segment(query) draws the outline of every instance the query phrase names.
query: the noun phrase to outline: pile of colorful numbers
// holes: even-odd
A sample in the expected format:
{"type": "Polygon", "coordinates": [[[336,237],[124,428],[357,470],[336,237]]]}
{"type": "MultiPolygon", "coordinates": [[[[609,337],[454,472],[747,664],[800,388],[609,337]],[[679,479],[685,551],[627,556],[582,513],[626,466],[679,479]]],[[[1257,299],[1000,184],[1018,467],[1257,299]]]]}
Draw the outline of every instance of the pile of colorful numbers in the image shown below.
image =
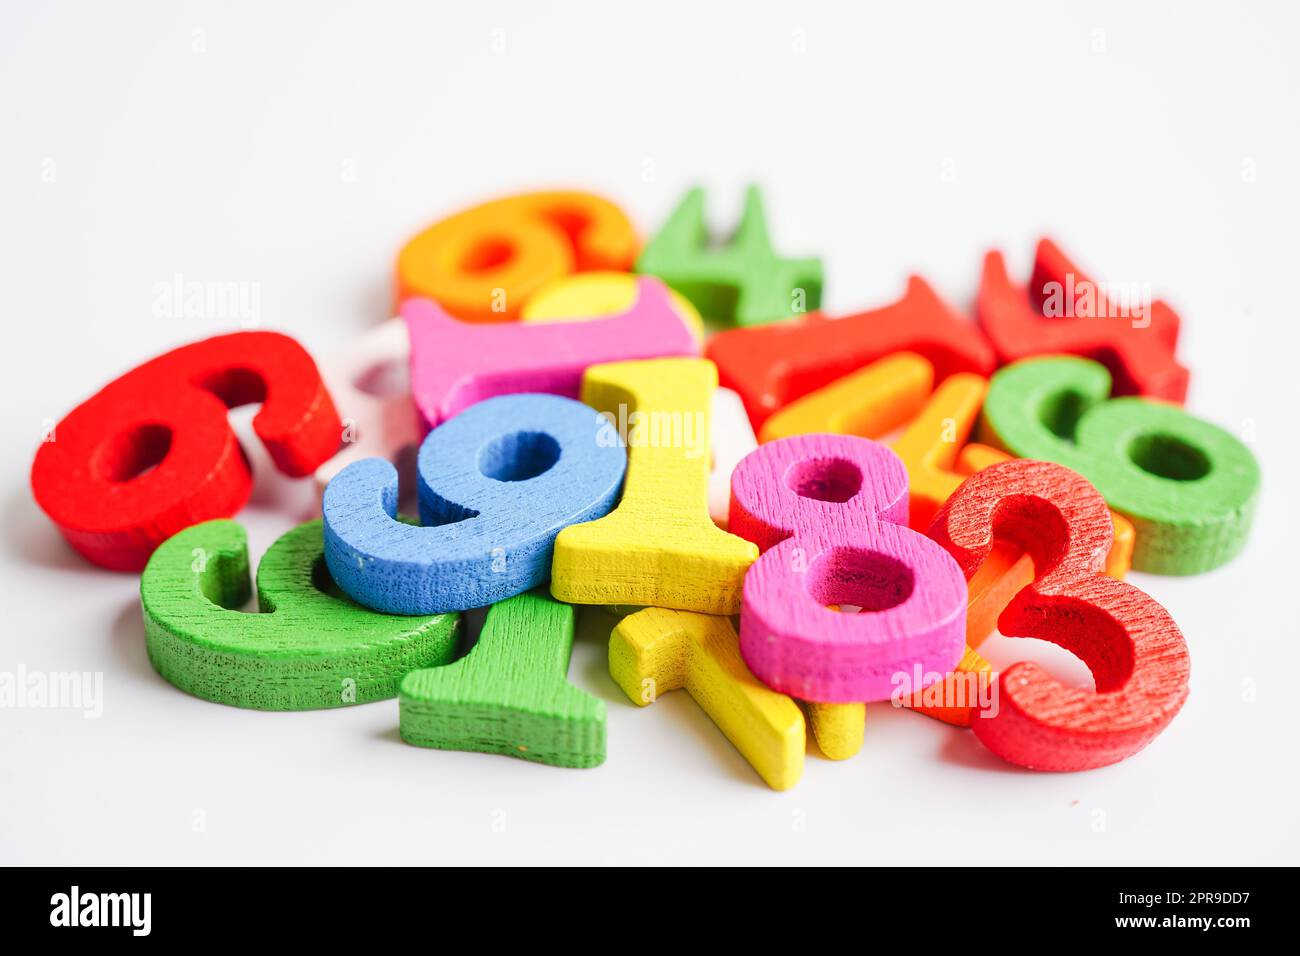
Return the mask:
{"type": "Polygon", "coordinates": [[[577,606],[608,606],[621,616],[609,637],[609,673],[635,704],[684,687],[773,789],[799,781],[809,725],[823,754],[841,760],[862,746],[866,703],[889,700],[970,732],[1002,759],[1037,770],[1080,770],[1111,764],[1140,751],[1174,719],[1188,694],[1189,653],[1179,628],[1156,600],[1122,580],[1130,567],[1155,574],[1200,574],[1231,560],[1245,545],[1261,477],[1253,454],[1231,434],[1182,410],[1189,374],[1174,356],[1180,319],[1165,303],[1120,301],[1043,239],[1027,286],[1013,283],[998,251],[987,255],[971,322],[914,275],[897,303],[835,319],[820,313],[821,262],[775,254],[756,190],[731,241],[712,245],[704,227],[704,194],[693,190],[646,246],[618,207],[589,193],[535,193],[490,202],[446,218],[409,241],[396,257],[396,317],[365,334],[322,373],[299,342],[272,331],[243,331],[195,342],[152,359],[112,381],[60,421],[37,453],[30,476],[36,501],[78,552],[104,568],[139,573],[147,652],[159,675],[187,693],[237,707],[299,711],[398,698],[402,738],[417,746],[498,753],[568,767],[596,767],[606,756],[605,705],[566,680],[577,606]],[[319,483],[322,517],[287,532],[263,556],[255,578],[260,615],[238,610],[252,596],[245,531],[232,517],[249,498],[253,476],[226,413],[261,402],[252,426],[280,471],[319,483]],[[1096,689],[1069,687],[1032,662],[994,673],[977,648],[994,631],[1058,643],[1090,667],[1096,689]],[[393,363],[409,363],[410,393],[380,394],[365,381],[393,363]],[[398,517],[398,467],[411,458],[420,521],[398,517]],[[489,607],[477,642],[465,648],[460,612],[489,607]]]}

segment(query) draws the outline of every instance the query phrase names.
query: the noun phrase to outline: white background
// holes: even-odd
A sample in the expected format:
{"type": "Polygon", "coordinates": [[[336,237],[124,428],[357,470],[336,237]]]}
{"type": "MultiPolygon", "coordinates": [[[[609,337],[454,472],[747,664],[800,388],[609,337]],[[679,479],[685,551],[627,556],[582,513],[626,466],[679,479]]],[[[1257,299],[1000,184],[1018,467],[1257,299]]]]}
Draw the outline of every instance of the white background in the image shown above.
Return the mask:
{"type": "MultiPolygon", "coordinates": [[[[1163,863],[1296,862],[1296,522],[1295,299],[1300,199],[1300,27],[1296,5],[1087,4],[817,5],[607,4],[7,3],[0,14],[0,285],[4,327],[0,669],[103,671],[103,718],[56,710],[0,710],[0,863],[549,862],[1163,863]],[[504,193],[548,185],[593,189],[621,203],[644,233],[654,230],[691,183],[711,187],[710,219],[729,228],[748,180],[763,183],[779,249],[825,257],[828,309],[852,311],[895,299],[909,270],[923,271],[954,304],[969,307],[983,251],[1000,244],[1023,277],[1036,236],[1048,231],[1100,278],[1148,283],[1183,314],[1192,411],[1249,438],[1263,466],[1265,488],[1248,551],[1227,568],[1191,579],[1131,576],[1173,612],[1193,651],[1192,693],[1184,712],[1148,750],[1117,766],[1073,776],[1019,772],[943,723],[873,705],[864,751],[844,764],[809,755],[804,780],[790,793],[770,792],[683,691],[640,711],[608,679],[600,634],[581,638],[571,679],[609,703],[608,761],[596,771],[561,770],[498,757],[419,750],[399,742],[395,701],[336,711],[271,715],[194,700],[156,677],[145,656],[135,577],[94,569],[69,550],[31,500],[26,477],[43,428],[112,377],[166,348],[233,328],[231,320],[154,317],[153,284],[173,280],[257,283],[263,327],[288,331],[321,357],[388,315],[392,259],[406,236],[451,210],[504,193]]],[[[306,514],[311,492],[263,469],[245,520],[255,556],[306,514]]],[[[995,638],[988,655],[1006,665],[1027,645],[995,638]]],[[[1079,673],[1077,662],[1048,654],[1059,674],[1079,673]]]]}

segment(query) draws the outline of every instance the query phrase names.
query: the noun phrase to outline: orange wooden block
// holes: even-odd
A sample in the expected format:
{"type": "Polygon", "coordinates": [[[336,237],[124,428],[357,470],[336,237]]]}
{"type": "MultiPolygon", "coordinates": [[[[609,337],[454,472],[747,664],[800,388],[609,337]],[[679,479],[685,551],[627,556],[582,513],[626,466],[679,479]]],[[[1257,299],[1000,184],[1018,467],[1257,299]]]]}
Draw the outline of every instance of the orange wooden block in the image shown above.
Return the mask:
{"type": "Polygon", "coordinates": [[[894,442],[893,448],[907,467],[909,475],[909,524],[914,530],[926,531],[935,513],[966,477],[954,470],[959,451],[975,425],[988,388],[988,379],[969,373],[957,373],[946,379],[912,421],[902,436],[894,442]]]}
{"type": "Polygon", "coordinates": [[[1034,579],[1034,568],[1031,558],[1016,545],[1005,542],[995,542],[985,563],[968,583],[967,638],[968,649],[976,649],[996,629],[998,617],[1015,594],[1034,579]]]}
{"type": "Polygon", "coordinates": [[[850,434],[875,438],[903,424],[921,408],[933,384],[934,370],[930,362],[915,353],[898,352],[839,379],[789,404],[766,419],[759,433],[759,444],[790,436],[813,433],[850,434]]]}
{"type": "Polygon", "coordinates": [[[952,671],[911,696],[910,700],[894,699],[895,706],[905,706],[955,726],[970,726],[974,710],[990,699],[991,686],[995,678],[991,665],[968,645],[962,658],[952,671]]]}
{"type": "Polygon", "coordinates": [[[396,304],[415,296],[433,299],[454,317],[470,322],[505,322],[517,320],[527,299],[546,283],[571,273],[595,270],[629,271],[639,246],[631,223],[617,206],[597,196],[580,192],[538,192],[492,201],[452,215],[415,236],[400,251],[396,266],[396,304]]]}

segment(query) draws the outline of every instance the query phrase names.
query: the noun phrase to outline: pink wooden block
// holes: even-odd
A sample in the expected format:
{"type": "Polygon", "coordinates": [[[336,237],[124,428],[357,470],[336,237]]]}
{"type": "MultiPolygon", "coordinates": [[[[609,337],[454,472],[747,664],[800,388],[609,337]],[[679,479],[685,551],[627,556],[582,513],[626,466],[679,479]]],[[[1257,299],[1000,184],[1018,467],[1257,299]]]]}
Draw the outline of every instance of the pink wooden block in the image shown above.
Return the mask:
{"type": "Polygon", "coordinates": [[[397,465],[408,450],[411,465],[422,436],[418,417],[406,383],[410,348],[406,325],[400,318],[392,318],[362,334],[321,367],[321,373],[343,421],[343,443],[335,455],[315,470],[318,497],[337,473],[356,460],[379,456],[397,465]]]}
{"type": "Polygon", "coordinates": [[[699,354],[700,345],[672,306],[666,289],[659,280],[644,276],[638,280],[638,300],[624,313],[590,321],[488,324],[457,322],[432,300],[418,298],[405,301],[400,312],[408,325],[411,342],[412,392],[418,409],[430,428],[475,403],[497,395],[538,391],[578,399],[582,375],[588,366],[600,363],[699,354]]]}
{"type": "Polygon", "coordinates": [[[782,439],[758,447],[733,472],[729,531],[757,544],[763,553],[745,576],[740,629],[741,654],[752,671],[773,689],[810,701],[842,703],[884,700],[900,688],[905,696],[947,674],[963,655],[967,587],[960,567],[941,546],[907,527],[908,477],[900,458],[883,445],[856,436],[813,434],[782,439]],[[861,606],[860,614],[828,609],[831,604],[861,606]]]}

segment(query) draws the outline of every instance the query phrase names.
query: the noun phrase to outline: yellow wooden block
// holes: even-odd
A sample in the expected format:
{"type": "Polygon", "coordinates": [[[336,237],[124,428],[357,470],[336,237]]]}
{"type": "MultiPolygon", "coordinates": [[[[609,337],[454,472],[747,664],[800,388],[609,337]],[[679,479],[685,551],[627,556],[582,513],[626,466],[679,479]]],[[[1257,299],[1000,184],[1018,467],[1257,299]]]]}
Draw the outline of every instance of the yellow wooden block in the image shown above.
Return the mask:
{"type": "Polygon", "coordinates": [[[707,614],[739,614],[744,573],[759,556],[756,545],[717,528],[708,512],[709,448],[709,414],[712,391],[717,387],[717,369],[709,360],[680,358],[610,363],[590,367],[583,378],[582,400],[607,418],[598,440],[623,440],[627,446],[628,466],[621,499],[615,511],[595,521],[568,526],[556,537],[550,590],[556,599],[573,604],[619,604],[698,611],[707,614]]]}
{"type": "Polygon", "coordinates": [[[1123,580],[1131,568],[1136,535],[1136,530],[1132,522],[1119,513],[1111,511],[1114,535],[1112,546],[1108,553],[1104,573],[1118,580],[1123,580]]]}
{"type": "Polygon", "coordinates": [[[891,445],[907,467],[909,478],[909,525],[924,534],[940,507],[966,478],[954,469],[958,453],[976,422],[988,389],[988,381],[979,375],[959,372],[942,382],[901,436],[891,445]]]}
{"type": "Polygon", "coordinates": [[[809,724],[819,747],[826,757],[833,760],[844,760],[856,754],[861,748],[864,741],[865,723],[865,703],[820,703],[811,701],[806,703],[809,724]]]}
{"type": "MultiPolygon", "coordinates": [[[[531,296],[521,311],[521,321],[526,323],[592,319],[624,312],[634,304],[637,293],[637,275],[629,273],[596,271],[571,274],[552,281],[531,296]]],[[[669,289],[671,305],[700,343],[704,338],[704,326],[698,310],[685,297],[669,289]]]]}
{"type": "Polygon", "coordinates": [[[1012,460],[1012,456],[1001,450],[981,443],[970,443],[961,449],[956,467],[959,472],[965,475],[972,475],[991,466],[1005,461],[1012,460]]]}
{"type": "Polygon", "coordinates": [[[899,352],[884,358],[801,398],[777,411],[764,422],[759,435],[759,444],[789,436],[813,433],[852,434],[870,438],[877,438],[911,419],[923,405],[932,387],[934,374],[932,364],[915,353],[899,352]]]}
{"type": "Polygon", "coordinates": [[[666,692],[684,688],[771,788],[787,790],[799,781],[803,769],[806,735],[803,714],[791,698],[768,688],[752,674],[739,653],[738,636],[729,618],[657,608],[647,608],[623,619],[611,632],[609,647],[609,672],[631,700],[644,707],[666,692]]]}

